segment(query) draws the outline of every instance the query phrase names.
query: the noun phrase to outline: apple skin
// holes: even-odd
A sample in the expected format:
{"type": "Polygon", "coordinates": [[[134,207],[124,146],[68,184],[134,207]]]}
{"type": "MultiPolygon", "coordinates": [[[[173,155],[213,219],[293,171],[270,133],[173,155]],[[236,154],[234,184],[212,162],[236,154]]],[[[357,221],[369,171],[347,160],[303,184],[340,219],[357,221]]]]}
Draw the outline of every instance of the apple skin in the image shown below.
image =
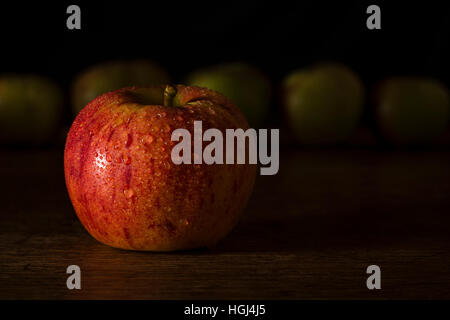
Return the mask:
{"type": "Polygon", "coordinates": [[[350,136],[358,125],[363,111],[364,97],[364,87],[356,74],[344,65],[328,63],[316,65],[307,69],[294,71],[283,80],[283,103],[288,122],[296,139],[301,143],[309,145],[320,144],[328,144],[342,142],[350,136]]]}
{"type": "Polygon", "coordinates": [[[73,82],[71,90],[71,101],[73,113],[76,115],[80,110],[96,97],[104,93],[119,89],[124,87],[135,86],[142,86],[161,85],[169,82],[169,76],[165,70],[157,64],[153,62],[145,60],[118,60],[116,61],[111,61],[95,65],[80,73],[73,82]]]}
{"type": "Polygon", "coordinates": [[[97,240],[112,247],[134,250],[169,251],[213,246],[235,226],[252,191],[256,173],[256,165],[244,164],[211,165],[201,164],[174,164],[171,159],[171,151],[176,142],[171,142],[171,132],[178,128],[186,128],[193,135],[193,120],[202,120],[203,130],[213,127],[225,132],[226,128],[248,128],[248,123],[237,107],[229,100],[220,94],[207,89],[177,85],[173,106],[164,106],[162,100],[164,86],[126,88],[102,95],[91,102],[79,113],[72,125],[67,138],[64,157],[65,177],[69,195],[78,217],[89,233],[97,240]]]}
{"type": "Polygon", "coordinates": [[[267,77],[261,71],[254,67],[245,63],[238,62],[221,64],[193,72],[187,76],[186,83],[189,85],[204,87],[219,92],[229,98],[237,105],[248,120],[251,126],[257,128],[261,127],[266,119],[269,112],[271,100],[271,85],[267,77]]]}
{"type": "Polygon", "coordinates": [[[418,145],[428,143],[443,133],[447,127],[449,116],[449,94],[447,88],[436,80],[430,78],[412,77],[391,77],[379,83],[374,91],[374,95],[373,99],[374,103],[377,126],[380,132],[386,141],[394,145],[418,145]]]}
{"type": "Polygon", "coordinates": [[[52,138],[55,138],[61,122],[63,103],[63,94],[59,87],[50,80],[41,76],[30,74],[5,74],[0,77],[0,143],[6,145],[15,145],[19,144],[32,145],[41,145],[51,142],[52,138]]]}

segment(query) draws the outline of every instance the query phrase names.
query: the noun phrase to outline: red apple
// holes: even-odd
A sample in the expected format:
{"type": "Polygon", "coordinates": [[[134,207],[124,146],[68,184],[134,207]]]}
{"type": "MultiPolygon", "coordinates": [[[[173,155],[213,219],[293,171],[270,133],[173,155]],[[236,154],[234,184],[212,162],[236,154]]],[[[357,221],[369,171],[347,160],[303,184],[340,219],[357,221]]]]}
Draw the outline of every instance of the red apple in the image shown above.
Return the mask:
{"type": "Polygon", "coordinates": [[[78,217],[91,235],[104,244],[123,249],[161,251],[180,250],[213,245],[227,234],[237,222],[252,190],[256,172],[256,165],[228,164],[185,164],[175,165],[171,159],[171,151],[176,142],[171,142],[171,132],[178,128],[185,128],[193,135],[193,121],[202,120],[204,130],[213,127],[224,133],[226,128],[248,128],[248,123],[237,107],[229,100],[219,93],[203,88],[179,85],[163,87],[126,88],[105,94],[90,102],[79,114],[72,125],[67,138],[64,159],[66,183],[70,197],[78,217]]]}

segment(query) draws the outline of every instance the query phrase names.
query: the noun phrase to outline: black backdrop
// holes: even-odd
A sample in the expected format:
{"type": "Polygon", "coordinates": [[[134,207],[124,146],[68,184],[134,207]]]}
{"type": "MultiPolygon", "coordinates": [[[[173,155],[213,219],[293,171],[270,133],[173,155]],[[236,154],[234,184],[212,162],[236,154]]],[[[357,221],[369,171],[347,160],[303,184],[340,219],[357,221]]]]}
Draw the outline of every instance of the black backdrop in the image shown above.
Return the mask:
{"type": "Polygon", "coordinates": [[[1,49],[0,72],[36,72],[48,75],[64,85],[68,84],[76,72],[91,64],[108,59],[141,57],[155,59],[168,69],[176,81],[180,81],[185,73],[197,67],[230,60],[245,60],[259,66],[269,74],[275,82],[292,69],[304,66],[318,60],[337,60],[352,66],[369,85],[386,75],[395,74],[422,74],[435,76],[449,84],[449,29],[450,12],[443,3],[428,1],[415,2],[405,1],[275,1],[271,2],[257,1],[140,1],[73,1],[54,2],[9,2],[0,4],[0,21],[1,49]],[[66,30],[66,7],[71,4],[79,4],[82,11],[82,31],[66,30]],[[366,7],[371,4],[378,4],[381,8],[382,30],[369,31],[366,27],[366,7]]]}

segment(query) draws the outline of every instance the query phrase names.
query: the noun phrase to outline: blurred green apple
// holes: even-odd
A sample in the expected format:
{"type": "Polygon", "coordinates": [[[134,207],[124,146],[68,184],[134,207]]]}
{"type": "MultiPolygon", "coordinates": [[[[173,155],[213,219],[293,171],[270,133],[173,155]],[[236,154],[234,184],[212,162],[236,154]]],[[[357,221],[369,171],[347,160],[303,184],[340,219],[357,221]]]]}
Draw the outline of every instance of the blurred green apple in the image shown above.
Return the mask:
{"type": "Polygon", "coordinates": [[[286,77],[283,83],[283,102],[291,129],[297,140],[304,144],[325,144],[344,141],[354,130],[358,125],[363,110],[364,94],[364,87],[356,74],[345,66],[338,64],[320,64],[307,69],[294,71],[286,77]]]}
{"type": "Polygon", "coordinates": [[[271,86],[267,77],[258,69],[245,63],[237,62],[232,63],[221,64],[193,72],[187,76],[187,84],[194,86],[205,87],[223,94],[236,104],[240,108],[252,127],[260,127],[266,119],[269,111],[271,101],[271,86]]]}
{"type": "Polygon", "coordinates": [[[59,87],[48,79],[37,75],[33,75],[5,74],[0,77],[0,143],[10,145],[19,144],[28,144],[37,145],[47,143],[56,135],[61,122],[63,103],[63,95],[59,87]]]}
{"type": "Polygon", "coordinates": [[[116,61],[111,61],[92,66],[77,76],[73,83],[71,92],[72,108],[75,115],[92,100],[103,93],[116,90],[124,87],[137,86],[147,86],[165,84],[169,83],[169,75],[164,69],[155,63],[145,60],[120,60],[116,61]]]}
{"type": "Polygon", "coordinates": [[[449,96],[447,88],[436,80],[428,78],[412,77],[392,77],[380,83],[375,91],[374,101],[377,124],[381,134],[392,144],[401,145],[410,145],[421,144],[429,142],[443,133],[446,128],[449,117],[449,96]]]}

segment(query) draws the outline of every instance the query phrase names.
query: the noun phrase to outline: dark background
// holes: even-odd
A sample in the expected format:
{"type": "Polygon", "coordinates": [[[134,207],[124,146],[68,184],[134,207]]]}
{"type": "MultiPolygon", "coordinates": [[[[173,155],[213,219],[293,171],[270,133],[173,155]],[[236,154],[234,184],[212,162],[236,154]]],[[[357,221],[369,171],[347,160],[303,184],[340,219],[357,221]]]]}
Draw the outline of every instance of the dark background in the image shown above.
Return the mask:
{"type": "Polygon", "coordinates": [[[450,12],[445,6],[445,2],[376,1],[211,1],[129,1],[61,1],[57,3],[43,2],[13,2],[3,3],[0,11],[1,49],[0,71],[32,71],[48,75],[66,85],[81,68],[109,59],[142,57],[156,60],[169,70],[175,81],[180,81],[185,73],[198,67],[225,61],[242,60],[255,64],[269,74],[275,83],[291,70],[322,60],[340,61],[354,68],[368,85],[388,75],[407,74],[432,75],[449,84],[449,62],[450,12]],[[66,7],[71,4],[79,4],[82,12],[82,31],[66,29],[66,7]],[[366,7],[374,3],[381,7],[382,30],[367,30],[366,25],[366,7]]]}
{"type": "MultiPolygon", "coordinates": [[[[281,149],[279,174],[272,176],[258,176],[252,196],[239,225],[215,249],[159,254],[118,250],[99,243],[88,234],[76,217],[64,184],[62,139],[57,148],[0,150],[0,233],[0,298],[11,299],[353,299],[450,299],[450,152],[447,147],[423,150],[383,149],[372,146],[349,148],[309,148],[301,146],[289,146],[281,149]],[[82,268],[82,290],[66,290],[66,267],[73,263],[82,268]],[[368,290],[366,268],[374,263],[382,268],[382,290],[368,290]]],[[[146,58],[155,60],[165,67],[177,83],[188,72],[199,67],[226,61],[243,60],[256,65],[268,74],[275,85],[291,70],[322,60],[342,61],[358,72],[368,89],[377,81],[387,76],[405,74],[434,76],[449,85],[450,12],[442,2],[380,1],[222,1],[128,1],[111,1],[9,2],[0,4],[0,72],[32,72],[49,76],[65,88],[67,97],[70,82],[78,72],[95,63],[121,58],[146,58]],[[79,4],[82,12],[82,31],[66,29],[66,7],[71,4],[79,4]],[[371,3],[381,6],[381,30],[368,30],[366,9],[371,3]]],[[[272,116],[278,116],[279,106],[274,102],[272,116]]],[[[72,120],[67,104],[66,126],[72,120]]]]}

